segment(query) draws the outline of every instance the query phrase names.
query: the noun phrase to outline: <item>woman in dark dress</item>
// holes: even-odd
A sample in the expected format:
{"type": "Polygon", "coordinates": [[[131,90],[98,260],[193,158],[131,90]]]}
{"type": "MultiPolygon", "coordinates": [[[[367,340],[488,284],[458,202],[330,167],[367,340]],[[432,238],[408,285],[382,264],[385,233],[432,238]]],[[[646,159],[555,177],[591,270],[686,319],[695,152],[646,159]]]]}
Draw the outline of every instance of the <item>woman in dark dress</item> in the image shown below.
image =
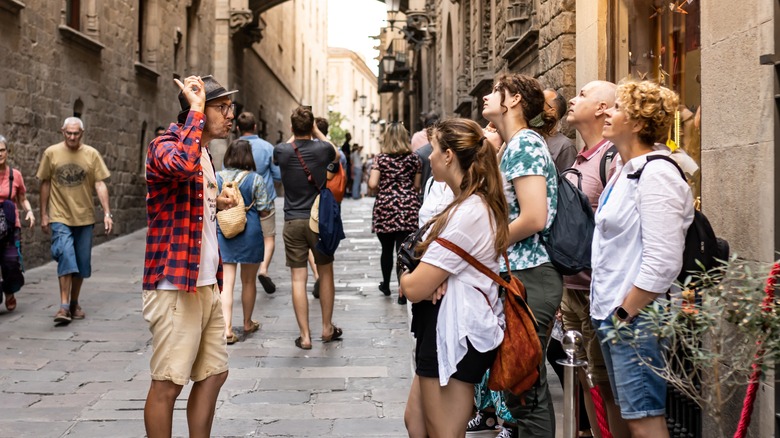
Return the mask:
{"type": "MultiPolygon", "coordinates": [[[[388,297],[391,293],[389,284],[396,252],[405,238],[418,228],[418,215],[420,207],[421,161],[418,155],[411,152],[409,140],[409,133],[401,123],[391,123],[385,132],[380,154],[375,157],[368,184],[369,188],[373,190],[378,189],[373,210],[372,231],[378,236],[382,249],[380,261],[383,278],[378,289],[388,297]]],[[[398,304],[406,304],[406,299],[399,290],[398,304]]]]}

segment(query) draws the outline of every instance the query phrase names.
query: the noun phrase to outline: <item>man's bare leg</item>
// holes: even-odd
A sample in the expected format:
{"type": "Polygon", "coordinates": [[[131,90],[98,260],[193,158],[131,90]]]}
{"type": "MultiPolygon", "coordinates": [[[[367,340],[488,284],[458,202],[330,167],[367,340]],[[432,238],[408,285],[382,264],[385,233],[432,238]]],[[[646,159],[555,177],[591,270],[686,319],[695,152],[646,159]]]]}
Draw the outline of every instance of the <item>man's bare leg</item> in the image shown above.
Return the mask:
{"type": "Polygon", "coordinates": [[[292,296],[294,309],[297,322],[299,326],[301,341],[302,345],[310,345],[311,341],[308,317],[309,316],[308,307],[308,298],[306,294],[306,282],[308,275],[307,267],[291,268],[292,290],[292,296]]]}
{"type": "Polygon", "coordinates": [[[333,263],[322,265],[316,265],[320,276],[320,302],[322,314],[322,336],[330,336],[333,330],[332,319],[335,296],[335,290],[333,268],[333,263]]]}
{"type": "Polygon", "coordinates": [[[170,381],[164,381],[152,380],[144,408],[144,420],[146,432],[149,438],[169,438],[172,434],[172,420],[175,401],[183,387],[170,381]]]}
{"type": "Polygon", "coordinates": [[[215,407],[219,392],[227,378],[229,372],[225,372],[211,376],[201,381],[194,383],[189,398],[187,406],[187,414],[189,434],[190,438],[209,438],[211,433],[212,426],[215,413],[215,407]]]}

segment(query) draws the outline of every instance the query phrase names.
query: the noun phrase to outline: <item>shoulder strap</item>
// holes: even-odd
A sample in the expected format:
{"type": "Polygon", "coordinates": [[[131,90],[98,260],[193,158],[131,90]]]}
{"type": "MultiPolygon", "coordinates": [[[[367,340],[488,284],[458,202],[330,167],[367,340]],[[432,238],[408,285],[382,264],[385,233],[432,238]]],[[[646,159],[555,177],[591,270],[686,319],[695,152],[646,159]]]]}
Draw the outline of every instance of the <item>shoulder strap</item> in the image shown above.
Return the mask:
{"type": "MultiPolygon", "coordinates": [[[[477,260],[456,244],[446,239],[440,237],[434,240],[444,247],[458,255],[475,268],[498,284],[508,289],[510,284],[503,279],[493,271],[477,260]]],[[[504,252],[503,256],[508,267],[509,265],[508,258],[506,252],[504,252]]]]}
{"type": "Polygon", "coordinates": [[[562,178],[564,178],[566,174],[570,173],[574,174],[577,178],[577,187],[581,192],[582,190],[582,173],[577,169],[571,167],[566,169],[559,173],[558,177],[559,179],[559,184],[562,178]]]}
{"type": "Polygon", "coordinates": [[[13,203],[13,195],[12,197],[13,191],[13,168],[9,165],[8,164],[9,176],[9,195],[8,199],[12,201],[13,203]]]}
{"type": "Polygon", "coordinates": [[[646,165],[650,163],[651,161],[660,160],[666,161],[672,164],[678,171],[685,182],[687,183],[687,179],[683,171],[677,163],[673,159],[666,155],[651,155],[647,157],[647,162],[641,167],[636,171],[632,173],[627,175],[627,179],[635,179],[639,180],[644,169],[646,165]]]}
{"type": "Polygon", "coordinates": [[[613,144],[605,153],[602,157],[599,168],[599,174],[601,182],[603,187],[605,187],[607,183],[607,173],[610,167],[615,155],[617,152],[617,147],[613,144]]]}
{"type": "Polygon", "coordinates": [[[302,166],[304,171],[307,176],[308,182],[317,188],[317,185],[300,152],[297,147],[294,139],[292,143],[291,143],[298,160],[302,166]]]}

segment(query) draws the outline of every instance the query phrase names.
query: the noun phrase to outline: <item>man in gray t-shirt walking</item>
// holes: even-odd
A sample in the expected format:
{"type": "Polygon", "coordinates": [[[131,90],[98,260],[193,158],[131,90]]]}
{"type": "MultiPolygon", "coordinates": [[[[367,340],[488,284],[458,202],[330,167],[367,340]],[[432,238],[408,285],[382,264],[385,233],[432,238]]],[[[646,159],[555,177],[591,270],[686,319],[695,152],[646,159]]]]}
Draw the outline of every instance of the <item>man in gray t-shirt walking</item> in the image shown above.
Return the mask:
{"type": "Polygon", "coordinates": [[[311,209],[320,190],[327,180],[332,178],[336,169],[329,166],[339,166],[337,150],[316,127],[312,111],[307,107],[299,107],[291,114],[291,122],[294,139],[292,143],[283,143],[276,146],[273,157],[280,168],[285,201],[284,206],[285,221],[283,235],[287,265],[291,269],[293,305],[301,335],[294,341],[297,347],[307,350],[312,348],[308,317],[308,299],[306,293],[306,285],[308,274],[307,262],[309,250],[313,253],[319,274],[320,292],[320,302],[322,314],[322,342],[330,342],[341,338],[342,330],[332,324],[335,290],[333,271],[333,257],[325,255],[316,249],[318,234],[311,229],[310,222],[311,209]],[[313,137],[319,140],[313,142],[313,137]]]}

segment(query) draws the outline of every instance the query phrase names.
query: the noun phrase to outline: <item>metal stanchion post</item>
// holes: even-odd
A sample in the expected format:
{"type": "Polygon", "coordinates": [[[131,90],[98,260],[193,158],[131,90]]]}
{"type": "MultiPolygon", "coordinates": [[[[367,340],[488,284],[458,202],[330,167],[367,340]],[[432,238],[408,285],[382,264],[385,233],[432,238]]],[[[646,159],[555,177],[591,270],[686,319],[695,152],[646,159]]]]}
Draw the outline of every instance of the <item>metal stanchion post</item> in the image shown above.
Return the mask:
{"type": "Polygon", "coordinates": [[[580,332],[574,330],[570,330],[565,332],[561,341],[562,347],[567,356],[567,359],[560,359],[556,362],[565,367],[564,372],[564,438],[577,438],[579,430],[579,390],[578,369],[587,366],[587,362],[577,359],[577,355],[583,348],[583,340],[580,332]]]}

